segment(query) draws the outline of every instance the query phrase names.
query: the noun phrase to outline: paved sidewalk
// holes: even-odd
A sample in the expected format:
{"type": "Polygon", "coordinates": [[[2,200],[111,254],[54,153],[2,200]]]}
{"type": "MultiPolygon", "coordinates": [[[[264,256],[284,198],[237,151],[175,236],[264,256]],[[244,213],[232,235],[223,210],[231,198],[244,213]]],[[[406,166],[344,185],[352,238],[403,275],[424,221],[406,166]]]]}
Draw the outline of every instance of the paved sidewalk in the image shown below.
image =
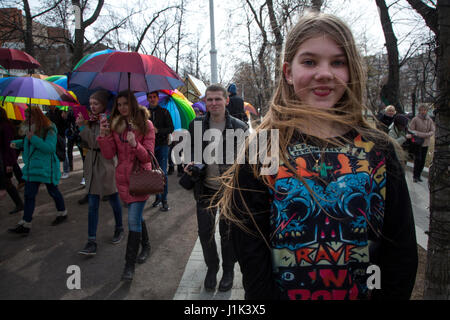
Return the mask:
{"type": "MultiPolygon", "coordinates": [[[[244,300],[244,290],[242,284],[242,275],[238,263],[235,264],[234,272],[235,272],[233,287],[229,292],[220,292],[216,289],[214,292],[209,292],[205,291],[203,284],[207,269],[205,262],[204,262],[202,250],[199,238],[197,238],[194,248],[187,264],[182,278],[179,285],[178,289],[173,298],[173,300],[244,300]]],[[[215,238],[218,250],[219,257],[221,257],[220,238],[218,228],[216,228],[215,238]]],[[[220,268],[217,278],[218,284],[222,276],[222,268],[220,268]]]]}

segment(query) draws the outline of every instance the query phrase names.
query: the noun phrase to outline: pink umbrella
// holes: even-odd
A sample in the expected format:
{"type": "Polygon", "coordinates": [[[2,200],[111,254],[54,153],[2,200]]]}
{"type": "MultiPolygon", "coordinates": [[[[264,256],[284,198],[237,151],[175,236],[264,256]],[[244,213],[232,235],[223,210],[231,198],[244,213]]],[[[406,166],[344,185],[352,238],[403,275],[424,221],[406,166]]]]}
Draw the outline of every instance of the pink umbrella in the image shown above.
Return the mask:
{"type": "Polygon", "coordinates": [[[41,66],[38,61],[31,56],[25,52],[19,50],[7,48],[0,48],[0,64],[6,69],[35,69],[41,66]]]}
{"type": "Polygon", "coordinates": [[[99,55],[90,59],[78,67],[75,73],[74,71],[69,79],[70,84],[77,84],[90,89],[106,89],[115,92],[126,90],[149,92],[166,89],[175,89],[180,86],[184,85],[182,79],[165,63],[156,57],[135,52],[124,52],[118,51],[110,53],[99,55]]]}

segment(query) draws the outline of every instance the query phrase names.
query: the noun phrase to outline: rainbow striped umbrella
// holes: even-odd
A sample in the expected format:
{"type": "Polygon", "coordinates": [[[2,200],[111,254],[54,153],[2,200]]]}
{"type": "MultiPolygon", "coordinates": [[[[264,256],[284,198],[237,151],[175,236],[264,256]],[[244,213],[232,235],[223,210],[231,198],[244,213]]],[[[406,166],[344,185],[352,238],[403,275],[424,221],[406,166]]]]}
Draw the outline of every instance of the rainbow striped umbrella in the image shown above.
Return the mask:
{"type": "Polygon", "coordinates": [[[50,82],[32,77],[14,77],[10,78],[4,78],[4,80],[0,82],[0,103],[19,103],[26,104],[49,105],[60,107],[70,107],[79,105],[78,101],[74,95],[68,92],[60,86],[50,82]]]}
{"type": "MultiPolygon", "coordinates": [[[[160,90],[159,93],[159,105],[164,108],[168,110],[171,115],[172,120],[175,130],[184,129],[189,129],[189,124],[196,116],[194,109],[192,108],[192,104],[182,93],[177,90],[160,90]]],[[[148,107],[149,104],[147,100],[145,92],[135,93],[138,103],[141,105],[148,107]]]]}
{"type": "Polygon", "coordinates": [[[1,105],[2,108],[5,109],[8,118],[14,120],[18,120],[22,121],[25,120],[25,111],[28,105],[24,104],[16,103],[17,104],[10,103],[6,103],[1,105]]]}

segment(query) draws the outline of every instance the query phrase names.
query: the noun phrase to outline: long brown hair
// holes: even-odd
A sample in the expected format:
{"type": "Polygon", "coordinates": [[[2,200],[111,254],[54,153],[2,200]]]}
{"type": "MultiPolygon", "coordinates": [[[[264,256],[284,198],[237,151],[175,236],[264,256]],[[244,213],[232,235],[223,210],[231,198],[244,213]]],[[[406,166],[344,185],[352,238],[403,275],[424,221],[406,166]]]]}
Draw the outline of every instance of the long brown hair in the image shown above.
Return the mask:
{"type": "Polygon", "coordinates": [[[148,133],[149,129],[148,121],[149,117],[148,111],[143,107],[139,106],[135,96],[132,92],[126,90],[122,91],[116,96],[113,109],[111,115],[111,128],[113,131],[120,132],[124,123],[132,125],[132,127],[144,135],[148,133]],[[128,102],[129,113],[128,120],[123,117],[120,113],[117,106],[117,102],[120,97],[125,97],[128,102]]]}
{"type": "Polygon", "coordinates": [[[46,117],[39,106],[29,106],[25,111],[26,115],[26,120],[23,124],[27,126],[28,126],[28,120],[29,122],[28,116],[30,116],[35,129],[34,130],[34,134],[35,134],[41,138],[45,139],[49,130],[53,129],[53,125],[50,119],[46,117]]]}
{"type": "MultiPolygon", "coordinates": [[[[334,40],[344,51],[347,61],[349,73],[349,81],[345,85],[345,93],[332,109],[320,109],[306,104],[298,99],[292,85],[288,83],[283,73],[280,72],[276,89],[269,104],[269,110],[253,134],[246,141],[244,153],[248,153],[249,140],[253,139],[263,130],[279,129],[279,145],[278,150],[271,150],[270,138],[267,142],[267,154],[279,154],[280,161],[292,171],[298,179],[305,183],[303,177],[299,176],[289,160],[286,151],[295,133],[301,132],[303,128],[319,128],[324,121],[332,122],[344,128],[356,130],[363,138],[373,141],[377,141],[377,146],[381,148],[387,148],[389,142],[396,144],[388,135],[372,127],[363,117],[363,112],[366,108],[363,103],[363,99],[366,77],[363,61],[356,47],[355,41],[349,28],[345,23],[333,15],[318,13],[309,13],[300,19],[286,37],[282,64],[292,62],[300,45],[309,39],[325,35],[334,40]]],[[[216,202],[221,214],[226,218],[245,230],[250,232],[233,212],[233,206],[235,190],[237,189],[245,206],[245,201],[242,196],[238,182],[240,165],[236,163],[221,177],[222,184],[221,188],[213,198],[212,203],[216,202]]],[[[340,146],[351,142],[342,137],[325,138],[310,132],[303,132],[311,136],[322,144],[330,144],[340,146]]],[[[260,166],[252,163],[251,167],[255,178],[261,178],[265,185],[273,189],[268,176],[259,175],[260,166]]],[[[304,183],[314,200],[320,205],[314,192],[304,183]]],[[[248,208],[241,208],[241,213],[248,215],[253,219],[252,215],[248,208]]]]}

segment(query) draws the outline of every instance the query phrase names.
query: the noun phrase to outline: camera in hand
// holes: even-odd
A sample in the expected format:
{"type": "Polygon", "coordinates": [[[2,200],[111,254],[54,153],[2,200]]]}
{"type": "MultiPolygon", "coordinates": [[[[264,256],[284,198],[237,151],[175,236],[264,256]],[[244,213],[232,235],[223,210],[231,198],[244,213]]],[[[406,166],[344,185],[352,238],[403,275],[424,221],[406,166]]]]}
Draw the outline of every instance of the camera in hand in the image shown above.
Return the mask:
{"type": "Polygon", "coordinates": [[[184,188],[188,190],[190,190],[194,187],[195,183],[199,181],[205,174],[206,169],[205,171],[206,166],[203,164],[191,164],[187,169],[191,174],[190,176],[187,174],[185,172],[179,181],[179,184],[184,188]]]}
{"type": "Polygon", "coordinates": [[[191,173],[193,175],[191,176],[196,178],[201,176],[203,174],[205,167],[205,165],[203,164],[194,164],[190,166],[189,167],[188,169],[191,173]]]}

